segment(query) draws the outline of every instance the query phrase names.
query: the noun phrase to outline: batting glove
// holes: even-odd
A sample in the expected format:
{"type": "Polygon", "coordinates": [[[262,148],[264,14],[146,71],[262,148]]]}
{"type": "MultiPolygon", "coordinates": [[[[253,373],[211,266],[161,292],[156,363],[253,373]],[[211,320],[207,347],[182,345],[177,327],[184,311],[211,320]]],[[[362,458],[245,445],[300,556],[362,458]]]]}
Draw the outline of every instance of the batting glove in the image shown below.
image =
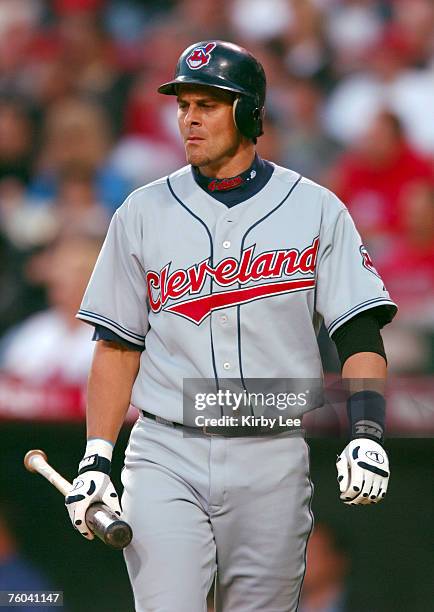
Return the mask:
{"type": "Polygon", "coordinates": [[[359,438],[351,441],[337,459],[336,463],[340,493],[340,498],[346,505],[365,505],[379,502],[386,494],[390,474],[388,457],[383,447],[375,441],[365,438],[359,438]]]}
{"type": "Polygon", "coordinates": [[[103,502],[120,517],[121,511],[118,495],[110,479],[112,447],[109,443],[103,440],[90,440],[87,445],[85,455],[79,466],[78,476],[73,481],[71,490],[65,499],[65,504],[74,527],[88,540],[94,539],[94,535],[85,519],[86,512],[90,505],[97,502],[103,502]]]}

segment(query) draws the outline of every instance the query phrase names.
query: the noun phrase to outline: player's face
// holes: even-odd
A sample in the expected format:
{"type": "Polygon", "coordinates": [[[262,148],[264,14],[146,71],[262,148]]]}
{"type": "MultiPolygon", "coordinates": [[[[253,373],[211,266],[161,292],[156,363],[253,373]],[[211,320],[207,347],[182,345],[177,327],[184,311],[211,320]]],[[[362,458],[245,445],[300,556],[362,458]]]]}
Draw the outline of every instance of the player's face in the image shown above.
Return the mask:
{"type": "Polygon", "coordinates": [[[233,117],[233,94],[211,87],[195,85],[180,85],[178,92],[178,124],[184,143],[188,163],[206,170],[206,167],[217,169],[223,166],[241,150],[246,140],[236,128],[233,117]]]}

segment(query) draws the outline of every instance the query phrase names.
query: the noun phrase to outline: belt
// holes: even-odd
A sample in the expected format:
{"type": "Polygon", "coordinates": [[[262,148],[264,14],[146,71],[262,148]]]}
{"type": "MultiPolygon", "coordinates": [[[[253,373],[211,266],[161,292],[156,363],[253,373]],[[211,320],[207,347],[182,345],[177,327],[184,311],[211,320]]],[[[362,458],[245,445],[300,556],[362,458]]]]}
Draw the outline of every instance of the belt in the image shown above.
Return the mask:
{"type": "Polygon", "coordinates": [[[209,436],[238,437],[267,436],[275,435],[286,432],[298,432],[292,427],[281,426],[273,428],[257,427],[252,426],[246,427],[231,427],[217,426],[211,427],[207,426],[199,427],[187,426],[177,422],[173,422],[143,410],[140,410],[141,414],[146,418],[150,419],[160,424],[177,429],[181,429],[185,432],[195,435],[202,434],[209,436]]]}

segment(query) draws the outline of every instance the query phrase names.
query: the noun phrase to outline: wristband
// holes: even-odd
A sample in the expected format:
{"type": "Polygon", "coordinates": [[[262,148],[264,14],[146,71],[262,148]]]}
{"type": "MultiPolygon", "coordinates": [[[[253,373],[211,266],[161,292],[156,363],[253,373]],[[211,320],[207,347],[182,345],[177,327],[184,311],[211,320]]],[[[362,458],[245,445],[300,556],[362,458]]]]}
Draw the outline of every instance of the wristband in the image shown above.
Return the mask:
{"type": "Polygon", "coordinates": [[[100,471],[108,475],[110,474],[111,466],[111,460],[113,452],[113,445],[106,440],[98,438],[88,439],[83,459],[79,464],[79,468],[78,475],[82,474],[87,471],[100,471]]]}
{"type": "Polygon", "coordinates": [[[94,454],[85,456],[79,464],[78,476],[88,471],[99,471],[109,475],[111,470],[111,463],[108,459],[97,454],[94,454]]]}
{"type": "Polygon", "coordinates": [[[347,403],[347,412],[350,424],[350,434],[352,439],[361,438],[367,438],[376,441],[382,445],[384,441],[385,421],[385,408],[386,404],[384,396],[375,391],[366,390],[355,393],[348,398],[347,403]]]}
{"type": "Polygon", "coordinates": [[[97,454],[111,461],[113,452],[113,444],[108,441],[101,438],[92,438],[87,440],[86,448],[85,450],[84,457],[93,454],[97,454]]]}

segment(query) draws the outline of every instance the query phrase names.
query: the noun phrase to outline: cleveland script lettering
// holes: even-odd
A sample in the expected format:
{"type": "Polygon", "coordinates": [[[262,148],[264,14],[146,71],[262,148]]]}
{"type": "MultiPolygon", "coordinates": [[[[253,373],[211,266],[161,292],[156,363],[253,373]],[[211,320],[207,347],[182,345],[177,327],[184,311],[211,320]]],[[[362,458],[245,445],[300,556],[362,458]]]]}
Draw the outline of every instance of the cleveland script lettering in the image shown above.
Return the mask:
{"type": "Polygon", "coordinates": [[[237,283],[242,286],[253,281],[260,281],[266,279],[281,279],[285,276],[290,276],[298,272],[302,274],[314,274],[319,244],[319,236],[301,252],[294,248],[264,252],[253,258],[255,245],[244,250],[239,261],[232,257],[224,258],[214,268],[208,259],[192,265],[186,270],[179,269],[170,273],[170,262],[158,272],[150,270],[146,274],[149,301],[152,310],[157,313],[162,309],[183,316],[197,324],[201,323],[212,310],[243,303],[273,295],[314,287],[316,282],[313,277],[306,280],[281,281],[251,286],[246,290],[233,290],[205,296],[166,307],[167,301],[181,298],[186,294],[194,295],[201,292],[207,278],[211,278],[219,285],[225,287],[237,283]]]}

